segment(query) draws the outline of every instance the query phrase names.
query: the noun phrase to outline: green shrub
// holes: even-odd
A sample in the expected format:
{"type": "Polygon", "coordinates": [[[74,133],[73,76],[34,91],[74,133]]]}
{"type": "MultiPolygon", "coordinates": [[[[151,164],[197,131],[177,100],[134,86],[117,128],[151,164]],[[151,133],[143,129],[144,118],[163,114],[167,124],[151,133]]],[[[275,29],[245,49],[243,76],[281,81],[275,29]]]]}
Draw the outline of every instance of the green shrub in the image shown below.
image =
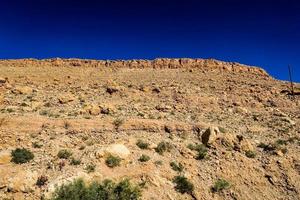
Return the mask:
{"type": "Polygon", "coordinates": [[[72,151],[71,153],[70,151],[66,149],[63,149],[59,151],[57,155],[60,159],[67,159],[72,155],[72,151]]]}
{"type": "Polygon", "coordinates": [[[150,157],[148,155],[144,155],[144,153],[138,160],[141,162],[146,162],[150,160],[150,157]]]}
{"type": "Polygon", "coordinates": [[[170,143],[169,142],[165,142],[163,141],[159,143],[155,149],[155,151],[161,155],[163,155],[164,152],[169,151],[170,151],[170,150],[172,147],[170,143]]]}
{"type": "Polygon", "coordinates": [[[205,158],[206,158],[207,154],[207,147],[205,145],[201,144],[189,144],[187,147],[192,150],[195,151],[197,151],[197,155],[196,158],[197,160],[201,160],[205,158]]]}
{"type": "Polygon", "coordinates": [[[278,139],[276,142],[277,145],[286,145],[288,142],[286,140],[278,139]]]}
{"type": "Polygon", "coordinates": [[[140,149],[148,149],[149,147],[149,143],[143,141],[139,139],[136,144],[140,149]]]}
{"type": "Polygon", "coordinates": [[[120,165],[121,159],[121,158],[117,156],[110,155],[106,158],[106,162],[105,160],[107,166],[112,168],[120,165]]]}
{"type": "Polygon", "coordinates": [[[260,149],[261,148],[265,149],[268,145],[262,142],[257,145],[260,149]]]}
{"type": "Polygon", "coordinates": [[[113,124],[117,130],[118,130],[120,126],[124,123],[125,120],[122,118],[118,118],[114,120],[113,123],[113,124]]]}
{"type": "Polygon", "coordinates": [[[230,185],[227,181],[223,179],[220,179],[216,181],[214,185],[211,189],[212,189],[212,192],[217,192],[221,191],[225,189],[227,189],[231,186],[230,185]]]}
{"type": "Polygon", "coordinates": [[[66,185],[63,185],[56,189],[52,196],[51,200],[90,200],[94,199],[101,200],[137,200],[141,198],[141,191],[139,187],[131,184],[129,180],[126,179],[118,183],[114,183],[113,181],[109,180],[105,180],[101,183],[97,182],[93,182],[92,184],[88,185],[84,183],[82,179],[78,179],[66,185]]]}
{"type": "Polygon", "coordinates": [[[184,169],[183,165],[181,163],[177,163],[173,161],[173,162],[170,163],[171,168],[175,171],[182,172],[184,169]]]}
{"type": "Polygon", "coordinates": [[[24,148],[21,149],[19,148],[16,149],[11,152],[12,159],[11,160],[11,161],[17,164],[27,163],[28,162],[34,158],[34,156],[32,152],[24,148]]]}
{"type": "Polygon", "coordinates": [[[173,179],[173,183],[177,184],[175,186],[175,190],[183,194],[185,193],[190,194],[192,195],[194,190],[194,186],[186,177],[182,176],[177,176],[173,179]]]}
{"type": "Polygon", "coordinates": [[[80,165],[81,164],[81,160],[79,159],[75,159],[77,158],[72,157],[70,163],[72,165],[80,165]]]}
{"type": "Polygon", "coordinates": [[[254,151],[249,151],[251,150],[247,151],[246,151],[245,155],[249,158],[255,158],[256,154],[254,151]]]}
{"type": "Polygon", "coordinates": [[[88,173],[94,172],[96,167],[96,165],[94,164],[90,164],[86,166],[85,169],[88,173]]]}
{"type": "Polygon", "coordinates": [[[153,163],[157,166],[159,166],[163,165],[163,162],[161,160],[158,160],[153,163]]]}

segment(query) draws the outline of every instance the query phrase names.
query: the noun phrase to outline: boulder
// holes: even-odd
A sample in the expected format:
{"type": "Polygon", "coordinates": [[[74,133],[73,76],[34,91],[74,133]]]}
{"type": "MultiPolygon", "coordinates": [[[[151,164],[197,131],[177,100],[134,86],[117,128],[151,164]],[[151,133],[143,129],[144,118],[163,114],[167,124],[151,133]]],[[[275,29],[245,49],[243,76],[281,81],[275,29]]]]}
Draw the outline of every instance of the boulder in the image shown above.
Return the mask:
{"type": "Polygon", "coordinates": [[[18,94],[30,94],[34,91],[33,90],[31,87],[25,86],[16,86],[14,92],[18,94]]]}
{"type": "Polygon", "coordinates": [[[209,146],[215,142],[217,138],[218,139],[219,138],[221,134],[218,128],[219,127],[214,127],[212,126],[210,127],[202,134],[201,139],[203,144],[207,146],[209,146]]]}
{"type": "Polygon", "coordinates": [[[37,172],[26,171],[24,170],[20,170],[13,176],[9,179],[8,180],[8,190],[14,192],[21,192],[28,193],[33,191],[37,180],[38,176],[37,172]]]}
{"type": "Polygon", "coordinates": [[[221,138],[221,143],[225,146],[231,148],[233,148],[235,145],[237,141],[236,142],[236,138],[233,134],[227,133],[223,133],[222,137],[221,138]]]}
{"type": "Polygon", "coordinates": [[[111,155],[121,157],[119,158],[126,159],[130,154],[130,152],[126,146],[122,144],[113,144],[106,147],[100,149],[95,152],[96,159],[97,158],[101,158],[107,155],[111,155]]]}
{"type": "Polygon", "coordinates": [[[75,100],[74,96],[71,94],[64,94],[66,95],[62,95],[59,97],[58,98],[59,103],[64,104],[71,102],[75,100]]]}
{"type": "Polygon", "coordinates": [[[85,111],[91,115],[99,115],[101,110],[99,106],[92,104],[91,105],[87,105],[84,109],[85,111]]]}
{"type": "Polygon", "coordinates": [[[240,142],[240,147],[241,151],[247,152],[248,151],[254,151],[254,148],[250,141],[251,140],[246,139],[242,139],[240,142]]]}

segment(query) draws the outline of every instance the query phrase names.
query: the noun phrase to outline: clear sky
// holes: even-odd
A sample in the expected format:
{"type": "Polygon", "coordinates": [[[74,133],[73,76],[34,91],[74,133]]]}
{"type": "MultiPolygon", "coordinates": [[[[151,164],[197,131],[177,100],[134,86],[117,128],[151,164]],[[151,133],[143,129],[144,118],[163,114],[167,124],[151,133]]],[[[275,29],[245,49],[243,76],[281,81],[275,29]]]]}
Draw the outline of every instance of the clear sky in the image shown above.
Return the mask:
{"type": "Polygon", "coordinates": [[[170,57],[213,58],[226,61],[234,61],[246,64],[260,66],[267,70],[270,74],[279,79],[288,80],[287,64],[292,66],[294,80],[300,83],[300,1],[296,0],[194,0],[97,0],[0,0],[0,59],[29,58],[69,57],[100,59],[151,59],[159,57],[170,57]]]}

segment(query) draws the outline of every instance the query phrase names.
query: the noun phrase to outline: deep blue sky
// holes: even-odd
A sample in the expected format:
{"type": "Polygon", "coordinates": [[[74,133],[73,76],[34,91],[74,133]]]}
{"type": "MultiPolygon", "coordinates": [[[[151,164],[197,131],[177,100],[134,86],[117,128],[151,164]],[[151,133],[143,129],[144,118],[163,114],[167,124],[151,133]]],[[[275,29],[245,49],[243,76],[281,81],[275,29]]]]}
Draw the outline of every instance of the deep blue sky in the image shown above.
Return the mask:
{"type": "Polygon", "coordinates": [[[210,0],[203,1],[199,0],[115,0],[98,1],[91,0],[0,0],[0,59],[13,58],[28,58],[71,57],[101,59],[131,59],[135,58],[148,59],[159,57],[180,57],[203,58],[214,58],[227,61],[234,61],[246,64],[261,66],[278,79],[288,79],[287,65],[292,64],[295,81],[300,82],[300,2],[296,0],[210,0]]]}

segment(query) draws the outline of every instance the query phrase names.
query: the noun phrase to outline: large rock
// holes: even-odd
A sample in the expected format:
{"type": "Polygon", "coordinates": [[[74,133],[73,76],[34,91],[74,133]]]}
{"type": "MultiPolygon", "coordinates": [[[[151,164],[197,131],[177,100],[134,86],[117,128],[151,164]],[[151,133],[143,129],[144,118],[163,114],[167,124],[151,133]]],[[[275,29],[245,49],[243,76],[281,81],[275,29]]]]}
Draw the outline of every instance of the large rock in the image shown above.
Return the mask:
{"type": "Polygon", "coordinates": [[[129,150],[125,145],[121,144],[113,144],[106,147],[102,148],[98,150],[97,150],[95,154],[97,158],[99,158],[103,157],[107,155],[111,155],[118,156],[123,159],[125,159],[130,155],[130,151],[129,150]]]}
{"type": "Polygon", "coordinates": [[[99,115],[101,110],[99,106],[92,104],[87,106],[83,109],[86,111],[86,112],[92,115],[99,115]]]}
{"type": "Polygon", "coordinates": [[[29,171],[20,170],[13,176],[8,180],[8,190],[14,192],[21,192],[28,193],[33,191],[38,177],[38,173],[29,171]]]}
{"type": "Polygon", "coordinates": [[[18,94],[30,94],[34,91],[33,90],[31,87],[25,86],[16,86],[14,92],[18,94]]]}
{"type": "Polygon", "coordinates": [[[242,139],[240,142],[240,149],[245,152],[250,151],[254,151],[254,148],[250,141],[251,140],[246,139],[242,139]]]}
{"type": "Polygon", "coordinates": [[[210,127],[203,133],[201,137],[202,141],[203,144],[207,146],[209,146],[215,142],[221,135],[220,131],[219,131],[218,127],[212,127],[214,126],[210,127]]]}
{"type": "Polygon", "coordinates": [[[64,104],[71,102],[75,100],[74,96],[71,94],[64,94],[66,95],[61,95],[58,99],[59,103],[64,104]]]}

